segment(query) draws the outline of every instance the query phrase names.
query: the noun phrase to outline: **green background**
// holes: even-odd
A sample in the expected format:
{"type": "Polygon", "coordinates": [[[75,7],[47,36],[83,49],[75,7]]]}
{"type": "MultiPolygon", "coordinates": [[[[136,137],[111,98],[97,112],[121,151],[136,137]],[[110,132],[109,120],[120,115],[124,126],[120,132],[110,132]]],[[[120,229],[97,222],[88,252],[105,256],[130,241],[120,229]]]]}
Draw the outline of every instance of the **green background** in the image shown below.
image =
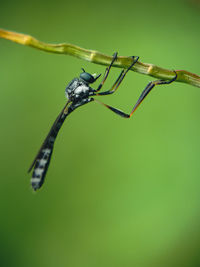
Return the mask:
{"type": "MultiPolygon", "coordinates": [[[[5,267],[59,266],[82,267],[134,267],[177,267],[181,266],[196,267],[200,266],[200,178],[200,129],[199,125],[200,105],[200,89],[185,84],[175,83],[155,88],[130,120],[123,119],[96,103],[89,104],[75,111],[66,121],[57,139],[52,161],[43,188],[34,194],[30,187],[30,177],[27,170],[54,120],[66,102],[64,91],[66,86],[71,79],[79,75],[81,66],[91,73],[103,73],[106,68],[73,57],[48,53],[0,39],[0,118],[1,122],[0,141],[0,266],[5,267]]],[[[1,13],[0,28],[29,34],[42,41],[54,43],[69,42],[88,49],[93,49],[111,55],[116,51],[125,56],[138,55],[141,61],[155,64],[170,69],[184,69],[199,74],[200,14],[199,2],[194,0],[176,1],[89,1],[3,1],[0,6],[1,13]]],[[[104,102],[129,112],[151,77],[130,72],[115,95],[100,97],[104,102]]],[[[113,68],[104,89],[109,89],[121,70],[113,68]]]]}

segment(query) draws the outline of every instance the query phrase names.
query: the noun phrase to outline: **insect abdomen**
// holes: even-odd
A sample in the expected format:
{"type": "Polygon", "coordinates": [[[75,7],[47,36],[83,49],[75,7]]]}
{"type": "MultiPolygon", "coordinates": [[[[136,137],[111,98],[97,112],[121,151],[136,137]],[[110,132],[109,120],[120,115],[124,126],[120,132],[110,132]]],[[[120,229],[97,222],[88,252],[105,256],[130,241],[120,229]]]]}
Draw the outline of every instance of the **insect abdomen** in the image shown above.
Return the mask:
{"type": "Polygon", "coordinates": [[[41,187],[44,181],[44,178],[50,162],[51,157],[53,150],[53,144],[51,143],[50,145],[50,142],[48,147],[48,145],[42,149],[36,161],[32,176],[31,181],[31,183],[32,187],[35,191],[41,187]]]}

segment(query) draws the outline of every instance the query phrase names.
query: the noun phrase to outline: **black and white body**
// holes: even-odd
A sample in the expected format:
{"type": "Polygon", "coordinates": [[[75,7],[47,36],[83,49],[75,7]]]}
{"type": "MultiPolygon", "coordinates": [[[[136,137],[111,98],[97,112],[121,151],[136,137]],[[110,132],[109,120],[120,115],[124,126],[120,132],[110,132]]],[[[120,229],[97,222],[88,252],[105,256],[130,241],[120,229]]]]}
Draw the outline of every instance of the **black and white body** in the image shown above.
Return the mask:
{"type": "Polygon", "coordinates": [[[176,79],[177,75],[170,81],[158,80],[160,81],[150,82],[144,90],[129,115],[120,110],[98,101],[91,96],[109,95],[115,92],[124,78],[128,71],[135,65],[139,58],[140,57],[131,57],[131,63],[129,68],[122,70],[119,76],[116,81],[111,88],[111,89],[103,92],[99,92],[107,78],[111,68],[113,64],[117,59],[117,53],[114,53],[111,63],[106,70],[102,81],[96,90],[90,87],[90,84],[94,83],[100,76],[101,74],[97,76],[94,74],[87,73],[84,69],[79,78],[74,78],[67,86],[65,91],[67,99],[68,99],[66,104],[61,112],[56,119],[38,153],[30,167],[28,171],[29,172],[33,169],[31,181],[32,188],[36,190],[40,188],[44,182],[45,177],[51,158],[55,141],[58,133],[63,123],[68,115],[77,108],[92,101],[98,102],[117,114],[125,118],[130,118],[139,105],[155,85],[162,84],[167,84],[172,82],[176,79]]]}
{"type": "Polygon", "coordinates": [[[34,167],[33,173],[32,175],[31,184],[34,190],[38,189],[42,186],[50,161],[53,150],[55,140],[60,129],[64,121],[69,114],[78,107],[93,100],[89,96],[94,94],[94,90],[89,87],[89,82],[94,82],[100,75],[95,78],[95,77],[88,73],[84,72],[80,74],[80,78],[74,78],[67,86],[65,92],[68,100],[64,108],[59,115],[53,125],[50,131],[43,144],[31,166],[29,172],[34,167]]]}

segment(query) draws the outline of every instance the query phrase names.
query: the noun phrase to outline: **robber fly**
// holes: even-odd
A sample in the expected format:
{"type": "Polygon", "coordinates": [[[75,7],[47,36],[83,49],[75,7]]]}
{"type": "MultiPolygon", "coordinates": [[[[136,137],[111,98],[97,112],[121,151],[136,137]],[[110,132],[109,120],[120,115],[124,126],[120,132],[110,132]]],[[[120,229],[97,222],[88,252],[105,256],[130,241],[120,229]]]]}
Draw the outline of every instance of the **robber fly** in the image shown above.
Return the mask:
{"type": "Polygon", "coordinates": [[[32,188],[35,190],[39,189],[43,184],[48,169],[52,154],[55,141],[59,131],[61,127],[67,116],[71,113],[77,108],[93,101],[95,101],[101,104],[115,113],[125,118],[130,118],[141,103],[147,95],[152,89],[155,85],[164,84],[169,84],[177,79],[177,75],[175,71],[175,75],[172,79],[167,81],[163,80],[159,80],[151,82],[147,85],[134,106],[130,114],[127,114],[120,110],[103,103],[92,96],[110,95],[116,91],[124,78],[130,69],[135,65],[139,58],[140,57],[131,57],[132,61],[130,65],[127,69],[123,69],[117,79],[113,85],[108,91],[100,92],[107,78],[111,68],[117,59],[117,53],[114,53],[112,60],[109,66],[106,70],[103,78],[97,89],[94,89],[89,85],[94,83],[101,75],[91,74],[82,69],[83,72],[81,73],[79,78],[74,78],[67,86],[65,92],[68,100],[61,112],[56,119],[48,134],[35,158],[28,171],[29,172],[33,169],[31,181],[32,188]]]}

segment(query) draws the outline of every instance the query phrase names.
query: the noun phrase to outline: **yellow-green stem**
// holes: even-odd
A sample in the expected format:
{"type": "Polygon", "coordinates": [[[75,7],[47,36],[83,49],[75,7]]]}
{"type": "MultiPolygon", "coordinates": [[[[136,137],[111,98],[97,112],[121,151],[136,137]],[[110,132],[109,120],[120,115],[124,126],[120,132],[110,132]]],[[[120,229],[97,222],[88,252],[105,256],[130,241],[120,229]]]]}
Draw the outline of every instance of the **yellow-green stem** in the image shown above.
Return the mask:
{"type": "MultiPolygon", "coordinates": [[[[88,50],[75,45],[66,43],[62,44],[50,44],[42,42],[29,35],[8,31],[0,29],[0,38],[7,39],[17,43],[33,47],[47,52],[63,54],[74,56],[94,63],[108,66],[112,60],[112,56],[108,56],[97,51],[93,50],[88,50]]],[[[154,77],[158,79],[172,79],[174,76],[174,71],[162,68],[152,64],[143,63],[138,61],[132,68],[132,70],[139,73],[148,75],[154,77]]],[[[186,83],[200,88],[200,76],[197,75],[184,70],[176,70],[177,74],[177,82],[186,83]]],[[[128,68],[133,60],[129,57],[119,56],[115,62],[113,66],[120,68],[128,68]]]]}

